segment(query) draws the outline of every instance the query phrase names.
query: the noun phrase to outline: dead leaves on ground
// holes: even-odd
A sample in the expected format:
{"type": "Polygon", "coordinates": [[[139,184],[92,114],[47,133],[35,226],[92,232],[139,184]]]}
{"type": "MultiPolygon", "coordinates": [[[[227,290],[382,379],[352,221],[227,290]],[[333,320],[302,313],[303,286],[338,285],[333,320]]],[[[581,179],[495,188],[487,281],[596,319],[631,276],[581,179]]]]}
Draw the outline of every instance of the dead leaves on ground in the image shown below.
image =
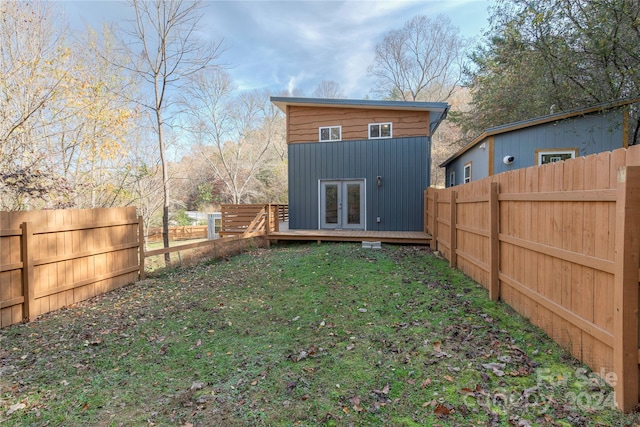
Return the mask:
{"type": "MultiPolygon", "coordinates": [[[[335,287],[329,286],[326,294],[311,299],[318,311],[306,310],[298,300],[287,300],[283,311],[276,293],[290,294],[305,285],[293,277],[292,261],[276,260],[269,262],[283,265],[278,274],[251,264],[234,264],[234,274],[210,276],[206,267],[147,282],[95,299],[109,304],[91,306],[91,300],[68,310],[71,315],[50,338],[37,335],[20,337],[30,345],[13,344],[21,349],[8,350],[7,360],[20,369],[42,356],[27,348],[73,360],[68,372],[82,378],[92,377],[95,369],[93,356],[119,344],[111,356],[113,381],[120,389],[129,388],[144,375],[141,369],[137,375],[125,366],[132,360],[142,360],[151,364],[186,363],[194,358],[205,367],[195,377],[177,378],[169,384],[160,376],[153,378],[149,393],[155,402],[148,406],[162,414],[149,423],[181,425],[225,425],[221,423],[203,423],[200,417],[205,412],[223,422],[239,415],[255,417],[284,412],[308,418],[299,424],[355,425],[374,419],[381,425],[393,425],[396,413],[423,425],[455,425],[461,418],[486,419],[488,427],[499,423],[527,427],[524,414],[515,414],[508,419],[481,403],[501,399],[500,392],[508,387],[517,399],[541,393],[524,377],[522,390],[507,384],[511,378],[532,375],[536,366],[523,350],[515,346],[509,331],[502,330],[499,310],[488,310],[473,303],[472,284],[456,289],[451,281],[431,278],[423,265],[425,252],[404,248],[392,254],[400,265],[408,255],[419,257],[391,276],[386,296],[375,291],[387,288],[387,283],[366,289],[366,280],[357,274],[344,285],[329,275],[323,280],[336,282],[335,287]],[[365,374],[354,380],[345,369],[337,379],[329,364],[344,359],[365,374]],[[249,344],[214,348],[212,342],[223,342],[230,333],[246,336],[249,344]],[[284,326],[292,336],[282,347],[268,336],[284,326]],[[229,364],[229,372],[215,372],[215,365],[229,364]],[[258,348],[261,338],[277,349],[258,348]],[[347,297],[338,292],[344,286],[352,291],[347,297]],[[173,330],[163,326],[171,322],[180,324],[173,330]],[[264,332],[262,325],[276,325],[264,332]],[[387,305],[382,303],[385,298],[393,302],[387,305]]],[[[25,398],[29,386],[15,384],[24,391],[8,390],[11,395],[0,416],[12,409],[15,417],[36,407],[25,398]]],[[[80,382],[61,378],[53,384],[69,394],[80,382]]],[[[75,407],[91,412],[97,408],[80,401],[75,407]]],[[[288,250],[297,264],[302,251],[288,250]]],[[[554,415],[567,413],[559,404],[554,415]]],[[[537,421],[552,426],[552,422],[541,418],[537,421]]],[[[289,424],[299,423],[291,418],[289,424]]]]}
{"type": "Polygon", "coordinates": [[[317,357],[325,351],[323,348],[316,348],[313,344],[306,349],[301,350],[288,355],[286,358],[294,363],[299,362],[308,358],[312,358],[317,357]]]}

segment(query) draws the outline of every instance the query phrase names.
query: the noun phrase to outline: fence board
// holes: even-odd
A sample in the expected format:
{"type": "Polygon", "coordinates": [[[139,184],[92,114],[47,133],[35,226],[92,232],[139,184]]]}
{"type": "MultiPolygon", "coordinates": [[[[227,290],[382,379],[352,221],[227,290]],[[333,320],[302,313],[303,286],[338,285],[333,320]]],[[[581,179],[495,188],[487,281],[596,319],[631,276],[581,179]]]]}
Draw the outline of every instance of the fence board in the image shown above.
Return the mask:
{"type": "MultiPolygon", "coordinates": [[[[532,199],[536,196],[550,193],[544,193],[545,184],[545,180],[540,178],[540,173],[538,169],[525,169],[527,183],[525,187],[525,191],[528,196],[529,201],[525,206],[525,210],[530,210],[530,232],[525,238],[537,243],[545,243],[547,234],[548,225],[546,212],[548,203],[534,203],[532,199]]],[[[545,274],[549,270],[544,266],[548,261],[546,254],[537,252],[529,252],[531,259],[527,264],[531,266],[530,270],[526,275],[530,280],[532,289],[544,296],[548,296],[548,292],[550,284],[545,274]]],[[[532,304],[531,317],[533,323],[540,324],[540,318],[547,315],[544,311],[544,307],[537,303],[532,304]]]]}

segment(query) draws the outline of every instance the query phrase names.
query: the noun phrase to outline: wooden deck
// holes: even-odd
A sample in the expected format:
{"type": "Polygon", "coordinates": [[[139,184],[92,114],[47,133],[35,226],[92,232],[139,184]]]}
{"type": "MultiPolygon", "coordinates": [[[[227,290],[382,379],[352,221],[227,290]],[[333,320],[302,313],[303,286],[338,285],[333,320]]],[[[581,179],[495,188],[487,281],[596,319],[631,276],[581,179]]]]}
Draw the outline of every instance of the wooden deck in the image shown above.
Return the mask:
{"type": "Polygon", "coordinates": [[[285,226],[281,222],[280,231],[276,232],[269,232],[268,239],[276,241],[316,241],[320,243],[324,241],[353,242],[361,242],[365,241],[374,242],[404,244],[411,244],[426,245],[430,243],[431,239],[431,235],[425,232],[401,231],[341,230],[290,230],[285,226]]]}

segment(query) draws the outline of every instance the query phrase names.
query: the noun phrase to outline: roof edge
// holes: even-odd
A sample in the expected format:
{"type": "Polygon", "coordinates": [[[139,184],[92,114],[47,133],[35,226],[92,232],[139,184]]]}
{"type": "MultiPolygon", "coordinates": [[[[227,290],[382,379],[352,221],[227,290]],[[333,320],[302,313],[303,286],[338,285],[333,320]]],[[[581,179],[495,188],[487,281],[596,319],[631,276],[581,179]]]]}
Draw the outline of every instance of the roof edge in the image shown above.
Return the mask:
{"type": "Polygon", "coordinates": [[[385,109],[406,110],[433,111],[444,112],[449,109],[449,104],[445,102],[421,102],[399,101],[370,100],[352,99],[315,98],[295,97],[276,97],[272,96],[270,99],[281,111],[285,112],[287,106],[317,106],[322,107],[337,106],[345,108],[364,108],[385,109]]]}
{"type": "Polygon", "coordinates": [[[562,120],[582,115],[589,114],[600,111],[605,111],[640,102],[640,97],[634,98],[622,98],[615,100],[592,105],[588,107],[578,108],[561,112],[519,121],[497,126],[489,128],[453,155],[440,164],[439,167],[445,167],[457,158],[487,138],[496,135],[509,132],[520,129],[539,125],[555,121],[562,120]]]}

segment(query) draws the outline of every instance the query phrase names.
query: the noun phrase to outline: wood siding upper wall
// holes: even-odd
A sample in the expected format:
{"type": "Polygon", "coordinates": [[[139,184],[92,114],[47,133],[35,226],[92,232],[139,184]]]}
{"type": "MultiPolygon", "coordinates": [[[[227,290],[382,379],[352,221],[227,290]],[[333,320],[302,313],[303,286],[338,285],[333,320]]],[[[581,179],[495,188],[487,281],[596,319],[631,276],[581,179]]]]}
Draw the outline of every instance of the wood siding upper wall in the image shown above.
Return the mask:
{"type": "Polygon", "coordinates": [[[392,138],[420,136],[430,136],[430,119],[429,112],[423,111],[348,108],[330,107],[317,107],[289,106],[287,114],[287,140],[288,144],[299,143],[319,142],[319,127],[332,126],[342,126],[342,140],[357,140],[368,139],[368,124],[373,123],[392,122],[392,138]]]}

